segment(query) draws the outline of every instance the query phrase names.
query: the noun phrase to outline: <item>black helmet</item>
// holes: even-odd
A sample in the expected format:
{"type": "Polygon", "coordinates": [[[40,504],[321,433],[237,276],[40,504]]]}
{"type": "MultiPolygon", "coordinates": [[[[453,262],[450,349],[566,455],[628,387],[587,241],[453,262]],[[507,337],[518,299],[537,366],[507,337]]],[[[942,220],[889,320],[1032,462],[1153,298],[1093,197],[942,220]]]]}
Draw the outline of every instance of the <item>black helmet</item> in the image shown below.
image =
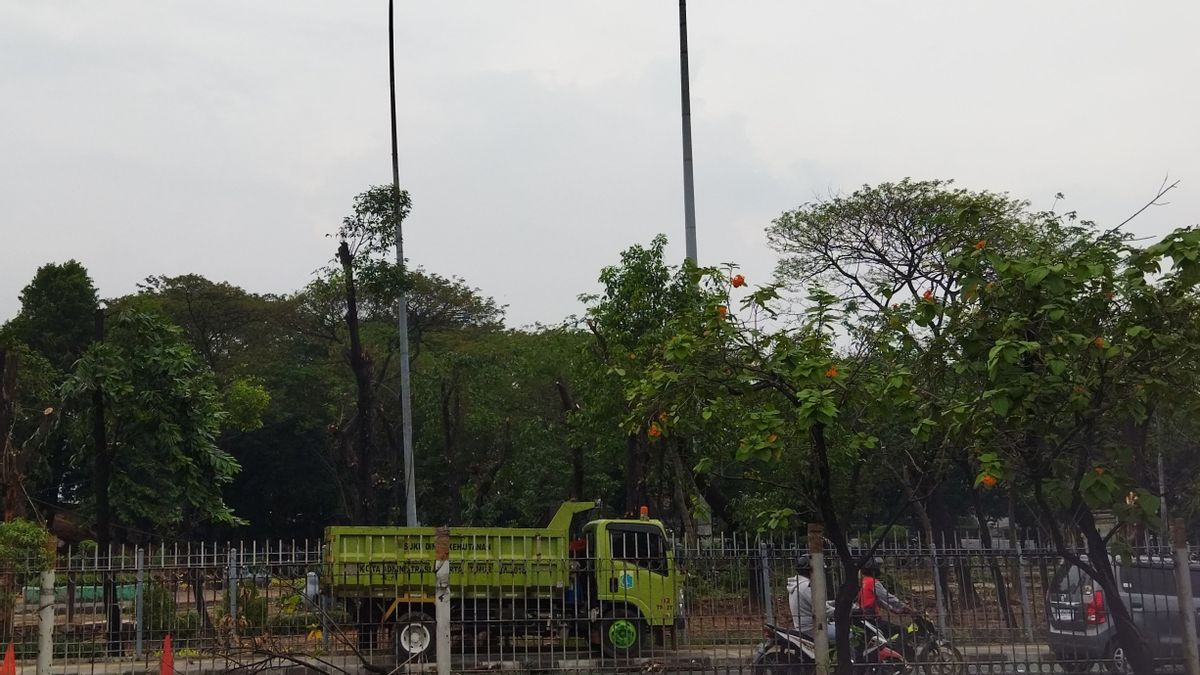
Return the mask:
{"type": "Polygon", "coordinates": [[[800,573],[806,575],[810,574],[812,570],[812,566],[811,559],[809,554],[801,554],[797,560],[797,568],[800,573]]]}
{"type": "Polygon", "coordinates": [[[864,562],[861,568],[863,572],[873,575],[878,575],[881,571],[883,562],[881,558],[877,557],[872,557],[872,558],[864,562]]]}

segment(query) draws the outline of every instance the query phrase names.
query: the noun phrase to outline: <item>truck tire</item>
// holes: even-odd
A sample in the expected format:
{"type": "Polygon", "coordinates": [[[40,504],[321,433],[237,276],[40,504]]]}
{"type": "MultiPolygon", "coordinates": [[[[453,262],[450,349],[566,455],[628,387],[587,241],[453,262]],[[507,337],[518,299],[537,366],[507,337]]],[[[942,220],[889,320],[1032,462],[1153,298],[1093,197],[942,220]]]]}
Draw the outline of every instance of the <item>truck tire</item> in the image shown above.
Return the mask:
{"type": "Polygon", "coordinates": [[[406,660],[430,660],[436,655],[436,623],[433,618],[423,612],[415,611],[403,615],[395,622],[393,630],[395,637],[395,642],[398,659],[406,660]]]}
{"type": "Polygon", "coordinates": [[[624,609],[617,609],[608,611],[601,622],[600,639],[601,647],[605,656],[615,659],[626,659],[649,654],[652,644],[651,632],[646,622],[636,610],[624,609]]]}

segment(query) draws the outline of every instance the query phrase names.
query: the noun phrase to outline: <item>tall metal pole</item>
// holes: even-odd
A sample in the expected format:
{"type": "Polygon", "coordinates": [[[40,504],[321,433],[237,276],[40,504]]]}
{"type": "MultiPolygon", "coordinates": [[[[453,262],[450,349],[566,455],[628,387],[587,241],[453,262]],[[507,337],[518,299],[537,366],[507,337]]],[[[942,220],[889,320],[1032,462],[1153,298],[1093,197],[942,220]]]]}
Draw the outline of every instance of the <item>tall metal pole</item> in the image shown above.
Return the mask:
{"type": "Polygon", "coordinates": [[[690,92],[686,20],[686,0],[680,0],[679,7],[680,29],[680,58],[682,126],[684,183],[686,256],[692,263],[697,263],[697,251],[692,147],[690,92]]]}
{"type": "MultiPolygon", "coordinates": [[[[398,327],[400,347],[400,385],[403,455],[405,470],[406,524],[411,527],[418,525],[412,436],[410,370],[410,357],[407,312],[407,290],[401,287],[398,303],[398,327]]],[[[394,188],[394,217],[396,229],[396,263],[402,274],[405,269],[401,213],[401,198],[399,176],[396,107],[394,40],[394,0],[389,0],[389,73],[392,163],[394,188]]]]}

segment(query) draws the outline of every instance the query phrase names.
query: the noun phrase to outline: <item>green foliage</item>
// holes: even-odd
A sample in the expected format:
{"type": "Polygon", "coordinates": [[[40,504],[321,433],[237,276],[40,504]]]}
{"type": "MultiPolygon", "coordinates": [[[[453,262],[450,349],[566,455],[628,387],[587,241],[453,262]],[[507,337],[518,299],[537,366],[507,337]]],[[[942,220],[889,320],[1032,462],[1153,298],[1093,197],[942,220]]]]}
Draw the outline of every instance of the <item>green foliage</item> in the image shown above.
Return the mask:
{"type": "Polygon", "coordinates": [[[158,531],[177,530],[198,521],[229,523],[239,522],[225,503],[221,491],[239,470],[238,463],[215,443],[226,417],[210,371],[198,360],[178,329],[153,316],[128,310],[109,323],[105,341],[89,348],[62,389],[72,408],[67,419],[69,433],[82,458],[95,451],[91,441],[91,394],[98,389],[103,394],[108,442],[113,451],[113,469],[109,494],[118,522],[158,531]]]}
{"type": "Polygon", "coordinates": [[[270,394],[258,378],[239,378],[232,381],[224,391],[224,406],[228,416],[226,422],[229,427],[242,431],[252,431],[263,427],[262,416],[270,402],[270,394]]]}
{"type": "Polygon", "coordinates": [[[145,629],[152,634],[164,634],[175,630],[179,622],[174,590],[166,585],[152,581],[143,586],[143,618],[145,629]]]}
{"type": "Polygon", "coordinates": [[[48,360],[60,372],[68,371],[74,362],[82,355],[94,337],[94,317],[98,300],[96,290],[86,269],[78,261],[70,260],[61,264],[50,263],[39,267],[33,280],[20,293],[21,309],[18,315],[4,327],[2,333],[10,339],[23,343],[48,360]]]}
{"type": "Polygon", "coordinates": [[[16,573],[22,577],[46,570],[49,566],[49,533],[41,524],[21,519],[16,519],[0,523],[0,566],[16,573]]]}

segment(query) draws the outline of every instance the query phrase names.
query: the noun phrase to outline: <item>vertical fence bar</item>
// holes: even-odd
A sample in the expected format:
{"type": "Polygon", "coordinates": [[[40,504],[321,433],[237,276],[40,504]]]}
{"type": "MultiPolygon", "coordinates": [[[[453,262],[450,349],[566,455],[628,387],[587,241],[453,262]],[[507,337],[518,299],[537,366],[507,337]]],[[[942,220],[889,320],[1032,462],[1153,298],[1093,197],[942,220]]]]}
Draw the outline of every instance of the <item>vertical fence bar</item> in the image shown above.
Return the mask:
{"type": "Polygon", "coordinates": [[[228,569],[226,589],[228,597],[231,635],[237,637],[238,601],[238,590],[237,549],[229,549],[228,554],[228,569]]]}
{"type": "Polygon", "coordinates": [[[768,541],[762,540],[759,544],[759,562],[761,593],[765,621],[772,624],[776,623],[775,611],[770,576],[770,547],[768,541]]]}
{"type": "Polygon", "coordinates": [[[816,675],[828,675],[830,666],[829,649],[827,630],[827,597],[825,564],[823,555],[824,547],[823,524],[811,523],[808,526],[808,547],[812,569],[810,577],[811,598],[814,622],[812,630],[816,660],[816,675]]]}
{"type": "Polygon", "coordinates": [[[145,569],[144,549],[138,547],[135,552],[135,570],[136,574],[135,597],[135,656],[139,659],[143,657],[144,620],[144,591],[145,569]]]}
{"type": "Polygon", "coordinates": [[[1170,534],[1174,549],[1177,592],[1182,623],[1185,663],[1188,675],[1200,675],[1200,654],[1197,643],[1196,622],[1191,575],[1189,550],[1186,538],[1186,529],[1182,519],[1173,520],[1170,534]]]}

